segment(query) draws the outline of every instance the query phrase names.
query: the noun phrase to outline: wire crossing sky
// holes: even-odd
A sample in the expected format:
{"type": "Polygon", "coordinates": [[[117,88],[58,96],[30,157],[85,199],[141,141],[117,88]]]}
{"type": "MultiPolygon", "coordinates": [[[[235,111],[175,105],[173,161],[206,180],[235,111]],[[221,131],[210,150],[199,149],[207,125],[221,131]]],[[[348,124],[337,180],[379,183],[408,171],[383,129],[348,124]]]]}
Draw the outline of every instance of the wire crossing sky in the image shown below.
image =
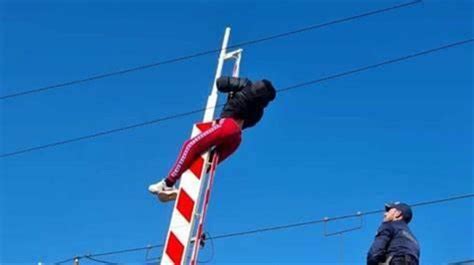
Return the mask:
{"type": "MultiPolygon", "coordinates": [[[[148,121],[123,127],[108,130],[70,139],[60,141],[34,147],[22,149],[17,151],[1,154],[0,158],[3,158],[44,149],[57,146],[71,143],[94,138],[110,134],[145,126],[156,124],[164,121],[176,119],[205,111],[206,108],[202,109],[198,109],[163,117],[148,121]]],[[[471,43],[474,39],[469,39],[445,45],[401,57],[388,60],[382,62],[361,67],[338,73],[317,79],[288,86],[284,88],[278,89],[279,93],[315,84],[326,81],[369,70],[386,65],[400,62],[406,60],[432,53],[458,46],[471,43]]],[[[221,104],[216,107],[222,106],[221,104]]]]}
{"type": "MultiPolygon", "coordinates": [[[[7,99],[47,91],[53,89],[60,88],[106,78],[130,73],[156,67],[163,65],[189,60],[194,58],[217,53],[221,51],[220,47],[219,49],[213,49],[199,52],[192,54],[153,63],[130,68],[113,72],[96,75],[84,78],[33,89],[0,96],[0,99],[7,99]]],[[[363,13],[330,21],[320,24],[312,25],[290,31],[272,35],[231,45],[229,45],[228,49],[239,48],[260,43],[263,42],[290,36],[301,33],[326,27],[333,25],[351,21],[358,19],[399,9],[417,4],[422,2],[421,0],[417,0],[406,3],[392,6],[363,13]]]]}
{"type": "MultiPolygon", "coordinates": [[[[373,210],[362,212],[358,212],[355,214],[348,214],[331,218],[327,217],[326,218],[299,223],[295,223],[276,226],[268,227],[264,227],[247,231],[236,232],[218,235],[207,238],[206,240],[212,240],[230,238],[243,236],[247,236],[260,233],[282,230],[305,226],[313,225],[351,218],[367,216],[382,213],[386,210],[383,209],[381,210],[373,210]]],[[[54,263],[58,265],[73,261],[76,259],[81,259],[85,258],[88,259],[98,257],[108,256],[141,251],[148,251],[152,249],[164,247],[163,244],[150,245],[143,247],[139,247],[119,250],[100,253],[77,256],[54,263]]],[[[442,204],[443,203],[473,198],[474,194],[464,194],[466,195],[461,195],[421,202],[410,204],[412,208],[430,205],[442,204]]]]}

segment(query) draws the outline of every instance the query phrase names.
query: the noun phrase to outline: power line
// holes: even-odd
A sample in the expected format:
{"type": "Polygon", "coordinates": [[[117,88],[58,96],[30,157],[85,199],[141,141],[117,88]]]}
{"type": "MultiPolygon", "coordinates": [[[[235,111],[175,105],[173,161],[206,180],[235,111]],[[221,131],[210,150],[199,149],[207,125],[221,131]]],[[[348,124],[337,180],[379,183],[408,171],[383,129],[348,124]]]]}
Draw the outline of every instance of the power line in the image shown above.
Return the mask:
{"type": "MultiPolygon", "coordinates": [[[[202,112],[206,110],[206,108],[203,108],[177,114],[151,120],[122,127],[117,128],[103,131],[75,138],[73,138],[56,142],[24,149],[9,153],[1,154],[0,158],[16,155],[57,146],[89,139],[98,137],[127,130],[154,124],[162,122],[168,120],[176,119],[182,117],[188,116],[193,114],[202,112]]],[[[221,104],[211,108],[223,106],[221,104]]]]}
{"type": "Polygon", "coordinates": [[[447,264],[449,265],[473,265],[474,263],[474,259],[470,259],[470,260],[461,261],[452,263],[447,264]]]}
{"type": "MultiPolygon", "coordinates": [[[[330,218],[328,217],[321,219],[312,220],[304,222],[294,223],[282,225],[265,227],[257,229],[223,234],[207,238],[210,240],[214,240],[237,237],[246,236],[255,234],[288,229],[330,222],[338,220],[348,219],[357,217],[373,215],[385,212],[385,208],[380,210],[374,210],[363,212],[358,212],[355,214],[349,214],[330,218]]],[[[163,244],[158,244],[156,245],[150,245],[146,247],[133,248],[108,252],[78,256],[55,263],[57,265],[72,261],[76,259],[89,258],[127,253],[148,250],[155,248],[160,248],[164,246],[163,244]]],[[[430,205],[435,205],[453,201],[466,199],[474,197],[474,193],[469,193],[471,194],[458,195],[434,200],[426,201],[410,204],[412,208],[430,205]]]]}
{"type": "MultiPolygon", "coordinates": [[[[60,83],[23,91],[0,96],[2,100],[50,90],[92,81],[125,74],[174,63],[192,59],[194,58],[217,53],[221,51],[221,48],[218,48],[199,52],[174,58],[125,69],[91,76],[66,82],[60,83]]],[[[342,18],[319,24],[312,25],[294,30],[255,39],[228,46],[228,49],[253,45],[259,43],[289,36],[338,24],[386,12],[414,5],[423,1],[421,0],[418,0],[389,7],[375,10],[347,17],[342,18]]]]}
{"type": "MultiPolygon", "coordinates": [[[[353,214],[346,215],[330,218],[326,218],[310,221],[290,224],[263,228],[252,230],[233,233],[225,234],[213,237],[213,239],[220,239],[232,237],[242,236],[260,233],[287,229],[317,224],[326,222],[346,219],[377,214],[385,212],[384,208],[383,210],[374,210],[366,212],[360,212],[353,214]]],[[[412,207],[417,207],[429,205],[442,203],[451,201],[465,199],[474,197],[474,193],[470,193],[472,194],[461,195],[440,199],[431,201],[427,201],[413,204],[409,205],[412,207]]]]}
{"type": "MultiPolygon", "coordinates": [[[[11,152],[1,154],[0,158],[4,158],[57,146],[94,138],[140,127],[156,124],[165,121],[179,118],[203,112],[207,108],[202,108],[159,118],[114,129],[106,130],[83,136],[46,144],[23,149],[11,152]]],[[[331,80],[343,77],[361,72],[411,59],[417,57],[441,51],[443,50],[470,43],[474,41],[474,39],[469,39],[456,42],[430,49],[404,56],[357,68],[316,79],[292,85],[278,90],[279,93],[331,80]]],[[[224,104],[221,104],[211,108],[221,107],[224,104]]]]}
{"type": "Polygon", "coordinates": [[[77,256],[60,261],[55,263],[56,264],[62,264],[68,262],[74,261],[76,259],[99,257],[106,256],[122,254],[149,250],[156,248],[163,247],[163,244],[159,244],[157,245],[149,245],[145,247],[141,247],[124,249],[120,250],[105,252],[101,253],[91,254],[81,256],[77,256]]]}
{"type": "Polygon", "coordinates": [[[74,261],[75,259],[79,259],[89,257],[87,258],[93,257],[97,257],[115,255],[129,253],[150,250],[155,248],[159,248],[164,246],[163,244],[159,244],[157,245],[149,245],[145,247],[141,247],[125,249],[100,253],[81,256],[77,256],[67,259],[54,263],[57,264],[62,264],[68,262],[74,261]]]}
{"type": "Polygon", "coordinates": [[[85,256],[84,258],[88,259],[95,262],[104,264],[113,265],[119,265],[119,263],[111,262],[107,261],[94,258],[89,255],[90,256],[85,256]]]}
{"type": "Polygon", "coordinates": [[[386,65],[395,63],[407,60],[432,53],[451,48],[469,43],[474,41],[472,38],[466,40],[460,41],[442,46],[430,49],[416,53],[388,60],[378,63],[362,67],[347,71],[339,73],[325,77],[309,81],[293,85],[279,90],[279,92],[282,92],[322,82],[338,78],[357,73],[380,67],[386,65]]]}

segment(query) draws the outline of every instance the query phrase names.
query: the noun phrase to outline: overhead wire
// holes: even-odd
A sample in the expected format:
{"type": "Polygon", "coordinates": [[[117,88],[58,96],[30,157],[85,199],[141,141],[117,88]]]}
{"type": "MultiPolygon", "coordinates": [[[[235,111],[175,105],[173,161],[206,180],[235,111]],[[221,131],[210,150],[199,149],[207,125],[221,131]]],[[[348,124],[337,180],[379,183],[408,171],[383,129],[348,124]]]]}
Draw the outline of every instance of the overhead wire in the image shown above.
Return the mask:
{"type": "Polygon", "coordinates": [[[147,121],[116,128],[102,131],[87,135],[51,143],[24,149],[9,153],[1,154],[0,158],[21,154],[57,146],[89,139],[98,137],[123,131],[145,126],[154,124],[162,122],[168,120],[176,119],[181,117],[190,116],[190,115],[202,112],[208,109],[219,107],[219,105],[214,107],[198,109],[168,116],[162,117],[147,121]]]}
{"type": "MultiPolygon", "coordinates": [[[[386,210],[382,209],[380,210],[375,210],[364,212],[360,212],[353,214],[351,214],[329,218],[325,218],[321,219],[284,225],[274,226],[252,230],[245,231],[226,234],[221,235],[213,237],[214,240],[232,237],[242,236],[260,233],[266,232],[286,229],[305,226],[317,224],[332,221],[340,220],[357,217],[364,216],[372,215],[382,213],[386,210]]],[[[442,203],[457,200],[465,199],[474,197],[474,193],[469,194],[461,195],[440,199],[431,201],[427,201],[413,204],[409,205],[412,207],[418,207],[422,206],[442,203]]]]}
{"type": "MultiPolygon", "coordinates": [[[[83,136],[32,147],[27,148],[0,154],[0,158],[4,158],[48,148],[85,140],[137,128],[155,124],[165,121],[179,118],[203,112],[207,109],[220,107],[224,104],[221,104],[207,108],[202,108],[180,113],[158,118],[143,122],[98,132],[83,136]]],[[[330,75],[316,79],[299,83],[285,87],[276,91],[279,93],[327,81],[366,71],[387,65],[396,63],[433,53],[474,42],[474,38],[464,40],[459,41],[433,48],[400,57],[387,60],[381,62],[360,67],[330,75]]]]}
{"type": "MultiPolygon", "coordinates": [[[[273,226],[264,227],[256,229],[229,233],[210,237],[205,240],[214,240],[238,237],[282,230],[319,224],[326,223],[338,220],[348,219],[357,217],[366,216],[383,213],[386,209],[378,209],[369,211],[361,212],[360,211],[356,213],[333,217],[326,217],[319,219],[302,222],[273,226]]],[[[119,254],[141,251],[164,247],[164,244],[159,244],[155,245],[149,245],[145,247],[133,248],[107,252],[74,257],[54,263],[54,264],[59,265],[78,259],[89,257],[95,257],[119,254]]],[[[409,204],[412,208],[430,205],[437,205],[443,203],[465,199],[474,198],[474,193],[458,195],[432,200],[409,204]]]]}
{"type": "Polygon", "coordinates": [[[113,265],[118,265],[121,263],[111,262],[107,261],[91,257],[92,256],[84,256],[85,259],[88,259],[95,262],[104,264],[113,265]]]}
{"type": "Polygon", "coordinates": [[[55,264],[62,264],[68,262],[74,261],[75,259],[79,259],[89,257],[87,258],[104,256],[117,255],[122,254],[148,250],[161,247],[164,245],[160,244],[157,244],[159,245],[154,244],[156,245],[149,245],[145,247],[140,247],[124,249],[99,253],[94,254],[90,254],[81,256],[77,256],[56,262],[55,264]]]}
{"type": "MultiPolygon", "coordinates": [[[[198,57],[217,53],[221,51],[221,48],[217,48],[198,52],[191,54],[147,64],[137,66],[116,71],[90,76],[83,78],[32,89],[9,94],[1,95],[0,99],[3,100],[23,96],[35,93],[44,92],[50,90],[74,85],[125,74],[174,63],[192,59],[198,57]]],[[[248,46],[263,42],[285,37],[338,24],[378,14],[415,5],[422,2],[422,0],[416,0],[410,2],[374,10],[351,16],[337,19],[323,23],[311,25],[290,31],[271,35],[255,39],[234,44],[227,47],[229,49],[248,46]]]]}

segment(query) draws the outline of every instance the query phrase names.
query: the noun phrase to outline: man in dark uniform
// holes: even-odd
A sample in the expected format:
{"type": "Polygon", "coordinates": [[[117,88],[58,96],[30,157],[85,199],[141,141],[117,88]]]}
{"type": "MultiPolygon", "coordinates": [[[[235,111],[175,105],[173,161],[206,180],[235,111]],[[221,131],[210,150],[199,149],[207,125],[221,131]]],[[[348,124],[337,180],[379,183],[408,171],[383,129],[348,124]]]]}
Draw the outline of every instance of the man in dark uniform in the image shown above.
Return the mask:
{"type": "Polygon", "coordinates": [[[395,203],[390,203],[385,205],[385,210],[384,219],[378,230],[374,241],[367,255],[367,265],[374,265],[383,264],[392,265],[419,265],[420,250],[419,243],[407,225],[411,221],[413,214],[409,205],[397,202],[395,203]]]}

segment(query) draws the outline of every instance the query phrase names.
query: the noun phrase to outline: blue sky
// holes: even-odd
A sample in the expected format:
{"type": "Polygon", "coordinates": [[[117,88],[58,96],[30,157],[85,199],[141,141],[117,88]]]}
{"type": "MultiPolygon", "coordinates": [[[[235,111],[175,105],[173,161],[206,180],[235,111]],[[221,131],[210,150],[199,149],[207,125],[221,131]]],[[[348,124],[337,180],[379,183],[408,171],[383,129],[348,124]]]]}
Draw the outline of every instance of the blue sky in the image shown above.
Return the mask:
{"type": "MultiPolygon", "coordinates": [[[[258,126],[245,132],[243,142],[236,154],[218,168],[206,229],[213,235],[382,208],[385,201],[399,200],[411,203],[473,192],[472,165],[472,44],[280,94],[258,126]]],[[[0,0],[1,42],[0,87],[2,95],[166,59],[219,47],[225,26],[232,26],[231,44],[397,4],[403,1],[81,1],[10,1],[0,0]]],[[[90,140],[1,159],[0,260],[1,264],[53,262],[76,255],[162,243],[173,206],[160,204],[147,193],[146,186],[166,174],[182,143],[189,136],[192,123],[201,120],[202,113],[90,140]]],[[[213,79],[217,58],[215,54],[130,74],[1,101],[1,149],[3,153],[203,107],[213,79]]],[[[472,1],[427,1],[415,6],[244,48],[241,74],[252,79],[267,78],[280,88],[334,73],[462,40],[472,38],[472,1]]],[[[364,228],[339,238],[324,238],[322,226],[313,226],[246,237],[216,241],[212,264],[244,263],[249,264],[363,264],[381,217],[371,216],[364,219],[364,228]]],[[[473,258],[473,208],[472,199],[416,209],[411,227],[422,244],[422,264],[441,264],[473,258]]],[[[143,263],[143,252],[130,255],[103,257],[110,261],[143,263]]],[[[357,220],[331,223],[331,230],[353,225],[357,220]]],[[[203,260],[212,254],[211,247],[202,252],[203,260]]]]}

